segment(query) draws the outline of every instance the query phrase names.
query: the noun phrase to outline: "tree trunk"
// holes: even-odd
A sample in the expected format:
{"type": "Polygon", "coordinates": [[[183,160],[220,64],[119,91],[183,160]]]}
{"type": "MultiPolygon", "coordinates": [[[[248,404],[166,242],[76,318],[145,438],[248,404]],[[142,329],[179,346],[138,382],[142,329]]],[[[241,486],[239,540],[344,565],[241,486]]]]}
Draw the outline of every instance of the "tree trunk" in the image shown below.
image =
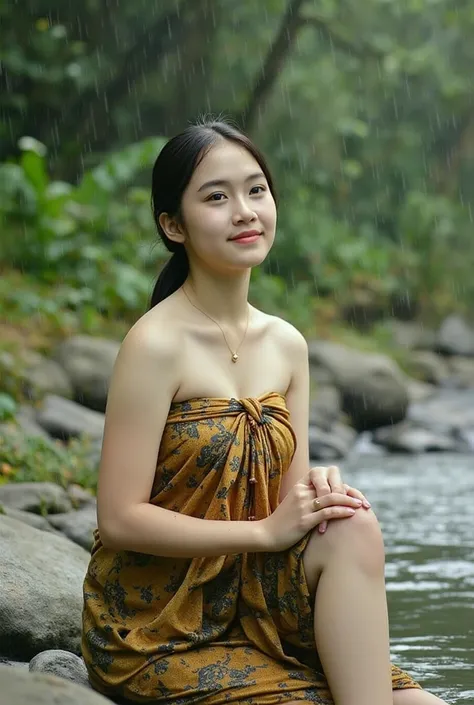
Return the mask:
{"type": "Polygon", "coordinates": [[[262,111],[265,102],[281,70],[283,63],[289,52],[298,30],[301,25],[300,10],[306,0],[290,0],[274,41],[270,48],[261,70],[257,77],[247,105],[242,114],[241,121],[244,130],[248,132],[252,131],[262,111]]]}
{"type": "MultiPolygon", "coordinates": [[[[109,134],[112,127],[111,112],[130,91],[131,87],[146,76],[151,70],[155,70],[161,59],[171,50],[179,45],[187,23],[183,18],[187,9],[195,7],[195,0],[184,0],[178,7],[159,19],[139,36],[131,48],[119,59],[120,65],[115,75],[107,85],[94,86],[79,95],[76,101],[62,117],[57,126],[57,141],[67,144],[71,140],[80,145],[81,152],[92,151],[102,144],[109,134]]],[[[63,163],[52,164],[63,177],[72,178],[80,171],[76,161],[69,156],[63,163]]]]}

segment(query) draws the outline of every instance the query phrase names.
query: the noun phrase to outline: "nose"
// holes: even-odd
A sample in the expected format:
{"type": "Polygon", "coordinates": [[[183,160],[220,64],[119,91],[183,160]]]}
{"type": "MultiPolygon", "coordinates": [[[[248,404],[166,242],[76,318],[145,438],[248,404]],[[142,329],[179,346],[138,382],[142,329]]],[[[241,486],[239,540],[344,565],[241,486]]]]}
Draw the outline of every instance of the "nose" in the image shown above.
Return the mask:
{"type": "Polygon", "coordinates": [[[235,226],[241,223],[250,223],[256,220],[257,216],[255,212],[245,198],[240,199],[236,200],[232,219],[235,226]]]}

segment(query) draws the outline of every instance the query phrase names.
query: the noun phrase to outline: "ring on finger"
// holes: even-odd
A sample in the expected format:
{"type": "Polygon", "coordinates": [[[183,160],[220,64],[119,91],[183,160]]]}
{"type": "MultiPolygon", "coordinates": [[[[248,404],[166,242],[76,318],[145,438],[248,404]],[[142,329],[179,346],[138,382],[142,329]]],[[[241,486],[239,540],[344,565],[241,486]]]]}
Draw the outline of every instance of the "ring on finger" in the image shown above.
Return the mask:
{"type": "Polygon", "coordinates": [[[316,510],[320,509],[321,505],[321,503],[319,499],[315,499],[313,502],[313,506],[315,510],[316,510]]]}

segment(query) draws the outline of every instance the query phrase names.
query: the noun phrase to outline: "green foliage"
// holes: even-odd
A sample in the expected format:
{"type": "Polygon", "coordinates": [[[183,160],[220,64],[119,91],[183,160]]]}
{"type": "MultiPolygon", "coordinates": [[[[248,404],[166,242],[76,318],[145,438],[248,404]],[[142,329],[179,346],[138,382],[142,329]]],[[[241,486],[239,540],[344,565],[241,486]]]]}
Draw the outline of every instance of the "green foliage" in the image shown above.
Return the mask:
{"type": "Polygon", "coordinates": [[[0,215],[2,222],[0,264],[18,267],[55,292],[50,295],[33,286],[26,292],[8,290],[5,305],[11,315],[31,315],[40,309],[44,318],[64,330],[80,322],[89,331],[101,325],[100,316],[132,319],[144,309],[160,259],[140,170],[148,167],[163,142],[158,138],[136,144],[137,135],[168,135],[207,110],[236,117],[252,115],[246,126],[270,158],[282,196],[278,236],[272,256],[252,282],[253,299],[309,327],[314,312],[321,313],[321,298],[336,315],[361,294],[390,311],[393,298],[410,295],[423,316],[437,319],[452,310],[473,311],[474,291],[469,265],[472,258],[472,211],[474,200],[474,121],[472,117],[472,63],[474,59],[474,15],[470,3],[457,0],[397,3],[393,0],[301,2],[295,30],[282,26],[289,0],[236,3],[231,0],[164,0],[151,6],[147,0],[122,0],[114,10],[113,33],[103,2],[65,3],[58,0],[37,0],[28,9],[20,3],[0,3],[0,52],[4,90],[0,91],[0,215]]]}
{"type": "Polygon", "coordinates": [[[90,440],[85,438],[72,440],[66,445],[58,441],[55,442],[38,436],[29,436],[13,424],[3,426],[0,436],[0,484],[8,482],[54,482],[66,488],[69,484],[77,484],[84,488],[96,491],[97,481],[97,462],[93,458],[93,450],[90,440]]]}
{"type": "MultiPolygon", "coordinates": [[[[51,285],[60,285],[46,306],[48,314],[58,309],[81,310],[95,309],[118,317],[126,312],[143,310],[151,283],[146,271],[152,261],[154,235],[148,192],[138,188],[124,189],[145,168],[150,168],[163,144],[161,138],[151,138],[110,156],[100,165],[88,172],[77,186],[48,179],[45,146],[30,137],[20,140],[21,156],[17,164],[11,162],[0,165],[0,211],[4,232],[0,260],[51,285]]],[[[37,298],[14,290],[6,293],[7,302],[22,306],[25,316],[46,305],[37,298]]]]}
{"type": "Polygon", "coordinates": [[[8,394],[0,392],[0,422],[8,421],[13,419],[17,410],[17,404],[14,398],[8,394]]]}

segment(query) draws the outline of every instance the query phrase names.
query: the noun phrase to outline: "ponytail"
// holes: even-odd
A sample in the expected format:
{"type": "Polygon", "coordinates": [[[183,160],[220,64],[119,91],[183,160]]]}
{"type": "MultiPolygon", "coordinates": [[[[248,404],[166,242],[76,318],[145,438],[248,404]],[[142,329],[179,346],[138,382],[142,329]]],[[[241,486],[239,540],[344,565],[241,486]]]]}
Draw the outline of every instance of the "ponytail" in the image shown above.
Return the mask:
{"type": "Polygon", "coordinates": [[[177,250],[173,254],[161,271],[153,290],[150,302],[149,310],[179,289],[185,282],[189,272],[189,263],[186,251],[183,245],[179,245],[177,250]]]}

